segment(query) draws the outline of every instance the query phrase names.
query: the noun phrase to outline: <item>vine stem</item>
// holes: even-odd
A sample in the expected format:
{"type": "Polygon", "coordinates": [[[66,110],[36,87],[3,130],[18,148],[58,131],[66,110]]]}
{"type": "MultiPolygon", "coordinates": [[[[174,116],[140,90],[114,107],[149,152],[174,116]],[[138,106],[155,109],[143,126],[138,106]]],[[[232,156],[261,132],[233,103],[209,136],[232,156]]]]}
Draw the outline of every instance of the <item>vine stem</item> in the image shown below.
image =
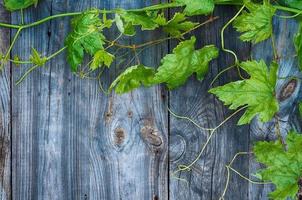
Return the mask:
{"type": "MultiPolygon", "coordinates": [[[[0,22],[0,27],[17,29],[22,28],[28,28],[39,25],[53,19],[64,17],[75,16],[82,14],[82,12],[70,12],[68,13],[58,14],[47,17],[40,20],[32,23],[19,25],[4,23],[0,22]]],[[[175,2],[171,2],[173,3],[165,3],[146,7],[139,9],[131,9],[127,11],[135,12],[150,11],[164,9],[171,8],[175,8],[184,6],[184,4],[175,2]]],[[[290,8],[278,5],[274,5],[272,6],[278,10],[280,10],[290,12],[295,14],[300,15],[302,11],[298,9],[290,8]]],[[[116,13],[120,11],[120,9],[115,9],[111,10],[99,10],[100,13],[110,14],[111,13],[116,13]]],[[[215,2],[215,4],[220,5],[243,5],[243,3],[237,3],[219,2],[215,2]]]]}
{"type": "Polygon", "coordinates": [[[175,118],[187,120],[194,124],[194,125],[200,129],[208,131],[212,131],[214,129],[212,128],[206,128],[201,126],[196,122],[190,118],[188,117],[179,115],[175,113],[168,107],[167,109],[171,115],[175,117],[175,118]]]}
{"type": "Polygon", "coordinates": [[[17,80],[16,85],[19,85],[30,73],[39,67],[41,67],[39,65],[35,65],[33,66],[22,75],[20,79],[17,80]]]}
{"type": "MultiPolygon", "coordinates": [[[[285,11],[300,15],[301,13],[302,15],[302,10],[299,9],[291,8],[279,5],[272,5],[275,9],[283,11],[285,11]]],[[[228,2],[215,2],[216,5],[236,5],[241,6],[239,5],[244,5],[244,3],[238,2],[239,3],[230,2],[232,3],[228,2]]]]}
{"type": "Polygon", "coordinates": [[[224,197],[226,193],[229,186],[230,178],[230,171],[232,171],[238,175],[245,180],[253,184],[263,185],[266,184],[270,184],[273,182],[262,182],[254,181],[250,179],[243,175],[235,169],[232,166],[235,161],[236,160],[238,156],[243,155],[249,155],[253,153],[251,152],[239,152],[235,154],[235,155],[232,159],[230,163],[226,165],[225,166],[227,170],[227,178],[226,182],[225,187],[222,194],[219,199],[220,200],[224,200],[224,197]]]}
{"type": "MultiPolygon", "coordinates": [[[[57,14],[55,15],[49,16],[35,22],[27,24],[16,25],[14,24],[0,23],[0,27],[11,28],[17,29],[22,28],[24,29],[39,25],[48,21],[58,18],[65,17],[76,16],[82,14],[82,12],[70,12],[68,13],[57,14]]],[[[165,9],[169,8],[173,8],[183,6],[183,4],[172,2],[174,3],[167,3],[150,6],[138,9],[131,9],[126,11],[135,12],[149,11],[156,10],[165,9]]],[[[120,12],[120,9],[114,9],[112,10],[99,10],[100,13],[106,14],[110,14],[120,12]]]]}
{"type": "Polygon", "coordinates": [[[9,47],[9,49],[8,49],[4,58],[4,62],[1,64],[0,69],[3,69],[4,63],[9,57],[11,51],[13,47],[21,32],[23,28],[19,28],[16,33],[9,47]]]}
{"type": "Polygon", "coordinates": [[[245,107],[242,107],[233,113],[224,120],[217,126],[211,130],[210,134],[198,155],[197,156],[189,165],[179,165],[177,170],[176,171],[171,174],[175,174],[182,171],[189,171],[194,164],[199,160],[213,136],[217,129],[221,127],[223,125],[235,115],[244,109],[248,107],[247,106],[243,106],[245,107]]]}
{"type": "Polygon", "coordinates": [[[227,71],[235,67],[237,65],[232,65],[228,67],[219,72],[214,78],[210,84],[211,88],[215,82],[219,77],[221,75],[227,71]]]}
{"type": "Polygon", "coordinates": [[[185,36],[187,34],[205,25],[214,21],[220,17],[216,16],[215,17],[211,17],[207,20],[202,23],[201,23],[197,25],[191,29],[187,31],[184,32],[178,36],[174,37],[172,36],[151,41],[140,44],[136,44],[128,45],[120,44],[115,41],[104,40],[109,43],[110,43],[110,48],[113,45],[121,48],[136,49],[140,48],[157,43],[160,43],[169,40],[185,36]]]}
{"type": "Polygon", "coordinates": [[[243,10],[245,7],[245,5],[243,5],[240,9],[235,15],[235,16],[228,21],[223,27],[221,31],[221,42],[222,50],[233,55],[235,60],[235,64],[237,64],[238,63],[238,59],[236,53],[233,51],[229,49],[227,49],[225,48],[224,37],[224,32],[227,27],[236,19],[243,10]]]}
{"type": "MultiPolygon", "coordinates": [[[[26,71],[16,82],[16,85],[19,85],[31,72],[40,67],[42,66],[40,65],[35,65],[33,66],[26,71]]],[[[53,58],[61,53],[68,48],[66,47],[68,46],[65,46],[63,47],[54,53],[47,57],[46,56],[46,61],[45,63],[52,59],[53,58]]],[[[27,62],[31,62],[29,61],[22,61],[22,63],[27,62]]]]}

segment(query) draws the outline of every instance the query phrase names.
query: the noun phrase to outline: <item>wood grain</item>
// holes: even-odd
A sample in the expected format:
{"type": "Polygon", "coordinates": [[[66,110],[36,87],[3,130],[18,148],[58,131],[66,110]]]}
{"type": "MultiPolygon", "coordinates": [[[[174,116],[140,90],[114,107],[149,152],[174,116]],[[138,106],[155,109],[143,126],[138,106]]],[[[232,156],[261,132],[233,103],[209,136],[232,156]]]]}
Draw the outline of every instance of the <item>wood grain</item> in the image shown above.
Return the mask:
{"type": "MultiPolygon", "coordinates": [[[[218,199],[222,193],[226,179],[226,171],[225,166],[238,151],[247,151],[249,144],[249,130],[248,126],[235,126],[238,119],[237,115],[220,128],[212,139],[201,158],[193,166],[191,171],[177,174],[177,178],[185,179],[188,183],[170,176],[170,196],[172,200],[197,199],[218,199]]],[[[210,83],[214,77],[218,72],[234,63],[233,57],[220,51],[220,57],[211,64],[210,68],[210,72],[204,80],[200,82],[193,78],[184,86],[176,90],[170,91],[170,107],[177,113],[192,118],[202,126],[211,128],[215,127],[232,113],[220,102],[207,92],[210,87],[210,83]]],[[[206,141],[209,131],[200,130],[191,123],[187,121],[175,119],[171,115],[170,122],[170,155],[175,155],[171,157],[170,172],[175,171],[180,164],[188,164],[193,161],[206,141]]],[[[215,44],[220,46],[220,31],[223,26],[234,14],[236,9],[229,7],[220,7],[215,11],[214,16],[220,16],[219,20],[207,25],[199,31],[195,33],[199,38],[198,47],[208,44],[215,44]]],[[[239,36],[229,27],[225,33],[226,47],[236,51],[241,59],[246,60],[249,55],[249,44],[240,42],[237,38],[239,36]]],[[[248,183],[237,176],[232,176],[229,189],[224,199],[248,199],[248,183]]],[[[237,70],[233,69],[222,75],[214,85],[221,85],[237,78],[237,70]]],[[[245,174],[248,165],[248,158],[235,163],[234,167],[245,174]]],[[[205,18],[196,18],[202,22],[205,18]]]]}
{"type": "MultiPolygon", "coordinates": [[[[106,96],[100,92],[97,80],[82,80],[72,74],[65,60],[66,55],[62,54],[42,68],[34,72],[19,86],[13,86],[13,191],[14,199],[111,199],[167,199],[168,182],[167,137],[168,133],[165,91],[159,86],[148,89],[142,88],[126,95],[120,96],[114,94],[106,96]]],[[[52,21],[24,31],[13,52],[23,58],[28,58],[30,54],[29,48],[33,46],[44,55],[48,55],[62,47],[64,38],[69,30],[69,18],[52,21]]],[[[34,21],[46,16],[69,11],[85,10],[92,7],[105,8],[109,9],[119,7],[127,8],[142,7],[147,4],[142,1],[55,1],[42,1],[36,9],[31,8],[24,13],[26,22],[34,21]]],[[[141,53],[140,62],[150,66],[157,65],[162,54],[166,52],[166,45],[162,44],[141,53]]],[[[105,72],[103,81],[105,88],[120,72],[125,67],[118,63],[109,71],[105,72]]],[[[139,34],[135,39],[127,38],[124,42],[140,43],[144,40],[156,39],[162,35],[158,33],[139,34]]],[[[26,67],[18,68],[14,66],[13,77],[14,82],[25,72],[26,67]]],[[[115,31],[106,34],[112,39],[119,34],[115,31]]],[[[17,23],[19,20],[17,12],[13,17],[13,23],[17,23]]]]}
{"type": "MultiPolygon", "coordinates": [[[[203,200],[218,199],[222,193],[226,182],[226,165],[238,151],[251,151],[252,144],[259,139],[275,140],[274,128],[276,120],[265,124],[259,123],[256,118],[250,126],[236,126],[240,113],[228,121],[218,130],[203,154],[190,171],[171,175],[180,164],[188,164],[194,160],[207,139],[209,132],[201,130],[188,121],[177,119],[167,112],[167,105],[178,114],[191,117],[202,126],[212,128],[216,126],[232,113],[218,100],[207,92],[214,77],[218,72],[233,64],[234,60],[232,56],[221,51],[219,58],[211,63],[210,72],[201,83],[194,76],[183,86],[173,91],[167,92],[164,86],[138,89],[128,94],[122,95],[111,94],[107,96],[100,92],[98,80],[83,80],[71,73],[64,53],[34,72],[17,87],[14,83],[30,66],[7,65],[0,76],[0,199],[13,199],[96,200],[102,199],[111,200],[121,199],[156,200],[203,200]]],[[[293,127],[301,132],[301,121],[297,114],[296,104],[302,99],[301,80],[293,81],[291,76],[302,77],[298,69],[292,39],[297,27],[296,21],[274,18],[274,31],[280,66],[276,94],[280,102],[280,112],[277,114],[283,136],[293,127]]],[[[61,48],[65,37],[70,30],[70,18],[62,18],[23,31],[10,56],[18,55],[22,60],[30,57],[30,48],[34,47],[44,56],[49,55],[61,48]]],[[[70,11],[80,11],[93,7],[110,9],[115,8],[139,8],[159,1],[131,0],[108,0],[104,1],[90,0],[42,0],[36,8],[25,9],[25,23],[32,22],[47,16],[70,11]]],[[[160,44],[137,52],[139,59],[135,58],[135,53],[131,52],[120,61],[116,61],[110,69],[105,71],[101,82],[104,88],[108,88],[113,79],[128,66],[139,63],[149,66],[158,66],[163,56],[177,44],[173,41],[160,44]]],[[[264,59],[268,64],[273,57],[270,39],[251,48],[250,43],[242,43],[238,38],[238,34],[230,26],[225,33],[225,45],[236,52],[242,61],[251,58],[264,59]]],[[[273,186],[259,186],[253,185],[232,173],[225,199],[259,200],[266,199],[273,186]]],[[[208,44],[220,45],[220,29],[236,13],[236,8],[224,6],[217,8],[214,14],[220,19],[195,32],[198,48],[208,44]]],[[[254,173],[259,166],[252,157],[241,157],[232,166],[246,176],[254,173]]],[[[125,44],[136,44],[164,37],[160,31],[142,33],[137,29],[137,37],[123,37],[121,42],[125,44]]],[[[222,85],[232,80],[239,80],[236,68],[225,73],[215,82],[214,86],[222,85]]],[[[20,14],[16,12],[9,15],[0,3],[0,21],[10,21],[15,24],[20,22],[20,14]]],[[[0,29],[0,52],[5,52],[9,43],[8,35],[12,36],[16,33],[7,29],[0,29]]],[[[106,31],[106,36],[113,41],[118,35],[118,30],[106,31]]],[[[195,21],[204,21],[209,17],[195,17],[195,21]]],[[[126,51],[118,51],[118,56],[124,55],[126,51]]]]}
{"type": "MultiPolygon", "coordinates": [[[[2,200],[11,199],[11,79],[10,64],[6,63],[3,70],[0,73],[0,134],[0,199],[2,200]]],[[[5,53],[8,48],[10,40],[9,36],[10,30],[8,29],[0,29],[0,55],[5,53]]],[[[0,4],[0,17],[1,21],[5,22],[9,22],[10,18],[9,14],[3,7],[2,1],[0,4]]]]}

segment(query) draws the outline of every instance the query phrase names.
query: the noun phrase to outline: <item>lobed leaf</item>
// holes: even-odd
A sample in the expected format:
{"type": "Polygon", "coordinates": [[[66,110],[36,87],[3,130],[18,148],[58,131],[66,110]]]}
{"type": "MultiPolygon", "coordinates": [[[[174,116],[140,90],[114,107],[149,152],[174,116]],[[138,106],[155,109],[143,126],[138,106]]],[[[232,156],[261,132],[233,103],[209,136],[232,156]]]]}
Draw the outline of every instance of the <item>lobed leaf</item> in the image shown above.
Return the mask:
{"type": "Polygon", "coordinates": [[[298,191],[301,186],[299,183],[302,178],[302,153],[301,149],[302,145],[302,135],[294,131],[290,131],[286,139],[286,151],[283,145],[280,141],[270,142],[258,142],[254,147],[254,152],[257,161],[265,165],[265,168],[258,172],[258,176],[264,181],[272,181],[274,185],[275,183],[276,189],[268,195],[271,199],[280,200],[285,200],[289,198],[296,199],[298,191]]]}
{"type": "Polygon", "coordinates": [[[257,43],[267,39],[272,36],[272,18],[275,13],[276,9],[274,7],[267,3],[260,4],[256,4],[249,1],[245,3],[246,6],[248,11],[243,11],[241,15],[236,18],[233,23],[233,25],[236,29],[237,31],[242,33],[240,37],[241,40],[246,41],[250,41],[253,43],[257,43]]]}
{"type": "Polygon", "coordinates": [[[90,66],[91,69],[94,70],[98,68],[103,65],[107,66],[107,68],[108,66],[109,68],[112,63],[115,57],[115,56],[106,51],[102,49],[98,51],[94,54],[94,56],[92,62],[90,66]]]}
{"type": "Polygon", "coordinates": [[[36,6],[38,2],[38,0],[4,0],[4,5],[6,9],[10,11],[14,11],[26,8],[30,6],[34,5],[36,6]]]}
{"type": "Polygon", "coordinates": [[[144,66],[145,65],[136,65],[128,68],[116,78],[109,88],[109,92],[110,91],[114,88],[116,93],[120,94],[128,92],[143,85],[147,87],[151,86],[153,84],[153,80],[155,72],[153,68],[144,66]]]}
{"type": "Polygon", "coordinates": [[[181,42],[173,51],[173,54],[169,54],[164,57],[161,61],[161,66],[159,67],[154,79],[155,83],[163,83],[163,82],[167,83],[168,88],[172,89],[184,84],[188,77],[189,77],[196,72],[198,80],[202,80],[208,71],[208,66],[210,61],[218,56],[218,49],[213,45],[206,46],[201,49],[197,50],[196,51],[194,46],[196,40],[195,36],[190,38],[192,39],[181,42]]]}
{"type": "Polygon", "coordinates": [[[116,16],[116,24],[120,32],[124,33],[127,35],[134,35],[135,31],[133,26],[140,25],[142,30],[153,30],[157,28],[158,28],[158,24],[156,23],[157,13],[156,11],[152,12],[143,11],[139,12],[128,11],[121,9],[117,11],[116,16]]]}
{"type": "Polygon", "coordinates": [[[201,15],[208,14],[212,13],[214,9],[214,1],[212,0],[176,0],[176,2],[181,4],[185,5],[184,13],[189,16],[197,15],[201,15]]]}
{"type": "Polygon", "coordinates": [[[241,106],[248,106],[245,112],[239,120],[238,125],[247,124],[257,115],[262,122],[267,122],[272,119],[275,113],[279,110],[279,106],[275,94],[275,88],[277,76],[277,71],[278,67],[277,64],[272,64],[269,71],[264,61],[262,59],[260,62],[254,61],[249,61],[241,63],[241,68],[247,72],[251,77],[248,79],[238,81],[229,83],[223,86],[219,86],[208,91],[214,94],[226,105],[231,109],[236,109],[241,106]]]}
{"type": "Polygon", "coordinates": [[[195,27],[198,23],[195,23],[187,20],[186,16],[182,13],[175,13],[172,19],[168,21],[163,17],[158,17],[156,21],[160,26],[162,26],[164,31],[169,34],[173,37],[180,37],[182,33],[186,32],[190,30],[195,27]]]}
{"type": "Polygon", "coordinates": [[[72,26],[73,30],[67,37],[65,41],[65,45],[67,46],[67,59],[71,67],[72,71],[77,71],[79,65],[83,62],[84,54],[85,53],[89,54],[90,56],[94,56],[98,51],[103,49],[104,41],[105,38],[102,32],[103,28],[109,25],[104,25],[99,17],[99,10],[94,9],[82,13],[80,16],[75,17],[72,21],[72,26]]]}

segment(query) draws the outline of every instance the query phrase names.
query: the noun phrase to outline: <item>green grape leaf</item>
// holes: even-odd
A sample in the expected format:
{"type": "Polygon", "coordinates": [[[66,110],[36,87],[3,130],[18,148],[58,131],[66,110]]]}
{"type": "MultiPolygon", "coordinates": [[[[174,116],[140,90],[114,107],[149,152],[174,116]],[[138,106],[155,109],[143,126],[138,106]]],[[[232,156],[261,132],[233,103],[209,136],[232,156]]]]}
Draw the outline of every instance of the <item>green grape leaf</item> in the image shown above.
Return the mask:
{"type": "Polygon", "coordinates": [[[72,26],[73,30],[67,37],[65,41],[65,45],[67,46],[67,59],[71,67],[72,71],[77,71],[78,67],[83,61],[84,53],[86,53],[92,56],[97,52],[103,48],[105,38],[102,31],[105,27],[102,21],[99,17],[99,10],[95,9],[81,13],[82,14],[72,19],[72,26]]]}
{"type": "Polygon", "coordinates": [[[157,12],[147,12],[145,11],[137,12],[122,10],[122,9],[117,11],[116,18],[118,23],[117,25],[121,33],[122,32],[123,34],[123,28],[120,27],[124,27],[124,31],[125,31],[125,27],[127,27],[127,31],[132,30],[129,32],[134,31],[133,25],[137,25],[141,26],[141,29],[144,30],[153,30],[157,28],[158,28],[158,24],[155,21],[157,17],[157,12]],[[123,26],[120,25],[124,24],[123,25],[123,26]]]}
{"type": "Polygon", "coordinates": [[[125,93],[130,91],[143,85],[147,87],[153,85],[153,80],[155,72],[153,68],[144,66],[145,65],[136,65],[128,68],[116,78],[109,88],[109,91],[112,91],[113,88],[115,88],[115,92],[119,94],[125,93]]]}
{"type": "Polygon", "coordinates": [[[302,150],[301,152],[302,144],[302,135],[294,131],[290,131],[287,136],[286,141],[286,151],[283,145],[280,141],[271,142],[263,141],[256,143],[253,150],[257,161],[265,165],[265,168],[258,171],[258,176],[264,181],[271,181],[277,187],[274,191],[269,194],[269,198],[276,200],[285,200],[289,198],[293,199],[297,199],[297,194],[302,185],[300,185],[302,180],[302,150]]]}
{"type": "Polygon", "coordinates": [[[136,32],[134,27],[131,22],[129,22],[125,24],[125,23],[122,19],[120,15],[116,13],[115,16],[115,22],[117,27],[119,31],[125,35],[131,36],[135,35],[136,32]]]}
{"type": "MultiPolygon", "coordinates": [[[[183,32],[186,32],[190,30],[195,27],[198,23],[193,23],[195,22],[188,21],[183,13],[175,13],[172,19],[168,21],[163,17],[158,17],[156,21],[160,26],[162,26],[164,31],[174,37],[180,37],[183,32]]],[[[161,16],[160,14],[159,16],[161,16]]]]}
{"type": "Polygon", "coordinates": [[[94,54],[93,59],[90,66],[91,69],[94,70],[98,68],[103,65],[107,66],[107,68],[108,66],[109,68],[112,63],[115,57],[113,57],[115,56],[106,51],[102,49],[98,51],[94,54]]]}
{"type": "Polygon", "coordinates": [[[41,57],[41,56],[36,49],[32,48],[32,55],[31,55],[29,60],[34,64],[38,66],[42,66],[47,62],[47,58],[45,57],[41,57]]]}
{"type": "Polygon", "coordinates": [[[114,21],[110,19],[107,19],[107,17],[106,13],[103,13],[103,27],[106,28],[111,28],[112,25],[114,21]]]}
{"type": "Polygon", "coordinates": [[[296,50],[298,58],[299,66],[300,70],[302,70],[302,23],[300,23],[300,27],[297,34],[295,35],[294,39],[294,43],[296,50]]]}
{"type": "Polygon", "coordinates": [[[237,31],[242,33],[240,37],[241,41],[250,41],[253,43],[257,43],[267,39],[272,36],[272,18],[276,10],[275,8],[267,3],[261,4],[255,4],[249,1],[245,3],[245,4],[248,10],[248,13],[247,11],[243,11],[241,15],[236,18],[233,23],[233,25],[236,29],[237,31]]]}
{"type": "Polygon", "coordinates": [[[10,11],[14,11],[26,8],[32,5],[35,5],[36,6],[38,2],[38,0],[4,0],[4,5],[6,9],[10,11]]]}
{"type": "Polygon", "coordinates": [[[194,46],[196,40],[195,36],[190,38],[192,39],[181,42],[173,51],[173,54],[169,54],[164,57],[161,61],[161,66],[159,67],[154,79],[155,83],[163,83],[163,82],[167,83],[168,88],[172,89],[184,84],[188,77],[189,77],[196,72],[198,80],[202,80],[208,71],[208,66],[210,61],[218,56],[218,49],[213,45],[206,46],[201,49],[197,50],[196,51],[194,46]]]}
{"type": "Polygon", "coordinates": [[[212,0],[176,0],[176,2],[186,6],[184,10],[184,13],[189,16],[200,15],[209,14],[213,12],[214,8],[214,1],[212,0]]]}
{"type": "Polygon", "coordinates": [[[259,62],[255,61],[249,61],[241,63],[241,68],[247,72],[251,78],[229,83],[225,85],[210,89],[209,92],[216,95],[224,104],[229,106],[230,109],[236,109],[241,106],[248,106],[245,112],[239,120],[238,125],[246,124],[250,122],[256,115],[259,115],[259,119],[263,122],[267,122],[272,119],[274,115],[279,109],[278,101],[275,96],[275,88],[277,76],[278,65],[274,63],[271,66],[269,71],[263,59],[259,62]]]}
{"type": "Polygon", "coordinates": [[[302,1],[300,0],[278,0],[279,3],[285,6],[287,6],[291,8],[302,9],[302,1]]]}

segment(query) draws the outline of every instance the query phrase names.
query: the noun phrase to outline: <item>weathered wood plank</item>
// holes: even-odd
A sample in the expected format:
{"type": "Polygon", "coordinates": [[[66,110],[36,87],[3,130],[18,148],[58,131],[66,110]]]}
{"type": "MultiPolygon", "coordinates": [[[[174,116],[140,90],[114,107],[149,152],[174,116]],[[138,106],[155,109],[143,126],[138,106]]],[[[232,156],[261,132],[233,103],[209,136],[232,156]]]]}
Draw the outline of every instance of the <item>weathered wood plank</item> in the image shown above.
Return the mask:
{"type": "MultiPolygon", "coordinates": [[[[167,138],[168,133],[165,91],[160,86],[147,89],[140,89],[126,95],[120,96],[113,94],[108,97],[100,93],[97,81],[89,80],[82,80],[71,74],[69,67],[65,61],[65,55],[60,55],[44,67],[34,72],[19,86],[13,86],[13,170],[13,189],[14,199],[153,199],[167,199],[168,187],[167,138]]],[[[61,19],[47,23],[36,28],[25,30],[17,43],[13,54],[17,54],[22,58],[29,58],[29,47],[34,46],[44,55],[48,55],[57,50],[63,45],[63,40],[68,30],[69,19],[61,19]]],[[[25,18],[26,22],[37,20],[48,15],[68,11],[83,10],[90,7],[107,8],[125,7],[141,7],[147,4],[143,1],[67,1],[49,1],[41,1],[37,9],[30,9],[25,12],[25,18]]],[[[140,57],[142,63],[152,66],[159,63],[159,59],[166,50],[166,44],[150,48],[142,53],[140,57]]],[[[127,39],[123,42],[139,43],[144,39],[155,39],[160,37],[159,33],[144,33],[133,39],[127,39]]],[[[104,79],[106,87],[121,70],[116,62],[116,66],[111,69],[110,76],[106,75],[104,79]]],[[[26,69],[14,67],[12,76],[14,81],[24,73],[26,69]]],[[[17,24],[18,16],[14,13],[12,22],[17,24]]],[[[112,37],[118,33],[111,31],[108,35],[112,37]]]]}
{"type": "MultiPolygon", "coordinates": [[[[128,94],[120,96],[113,93],[107,98],[104,97],[98,101],[99,109],[95,115],[99,115],[98,122],[95,127],[96,131],[92,133],[91,146],[91,158],[92,165],[90,185],[91,185],[90,194],[91,199],[113,199],[168,199],[168,156],[167,152],[168,136],[168,115],[166,109],[166,91],[159,86],[147,89],[143,87],[128,94]]],[[[162,56],[167,50],[167,43],[162,43],[164,44],[152,47],[142,52],[139,57],[142,64],[149,66],[157,66],[162,56]]],[[[111,8],[121,7],[122,8],[137,8],[146,6],[151,2],[130,0],[126,1],[113,0],[102,3],[101,2],[93,4],[93,6],[111,8]]],[[[124,38],[122,42],[126,44],[137,44],[149,40],[155,40],[162,36],[159,32],[145,33],[139,33],[133,38],[124,38]]],[[[110,75],[103,80],[105,87],[125,68],[127,61],[122,63],[116,62],[116,66],[109,71],[110,75]]],[[[119,35],[116,31],[109,34],[112,40],[119,35]]],[[[132,58],[134,56],[132,52],[128,58],[132,58]]],[[[138,63],[135,60],[132,64],[138,63]]],[[[120,52],[121,55],[126,52],[120,52]]]]}
{"type": "MultiPolygon", "coordinates": [[[[299,131],[301,131],[301,120],[297,113],[297,103],[301,101],[302,93],[301,80],[302,74],[299,72],[295,49],[293,43],[293,38],[298,29],[298,23],[295,19],[287,20],[275,17],[274,20],[274,29],[275,43],[277,51],[279,68],[279,78],[277,82],[276,95],[279,101],[280,110],[275,119],[268,123],[263,124],[258,122],[257,120],[254,120],[251,126],[251,146],[255,141],[262,140],[272,140],[276,139],[276,129],[275,127],[278,120],[282,136],[285,137],[288,131],[294,128],[299,131]],[[296,80],[295,77],[301,78],[296,80]]],[[[272,41],[268,40],[252,47],[252,56],[256,59],[264,59],[268,64],[273,60],[274,54],[273,56],[272,41]]],[[[267,194],[273,189],[273,185],[256,185],[250,184],[249,189],[249,193],[250,199],[268,199],[267,194]]],[[[255,162],[253,156],[250,159],[250,173],[254,173],[260,166],[255,162]]],[[[285,15],[287,13],[281,13],[281,15],[285,15]]]]}
{"type": "MultiPolygon", "coordinates": [[[[11,199],[11,89],[10,64],[4,64],[4,70],[0,72],[0,133],[0,199],[2,200],[11,199]]],[[[5,54],[6,50],[7,50],[9,45],[10,39],[9,35],[10,31],[9,29],[0,29],[0,54],[5,54]]],[[[10,17],[8,12],[4,9],[2,1],[0,3],[0,18],[2,22],[10,22],[10,17]]]]}
{"type": "MultiPolygon", "coordinates": [[[[179,200],[190,199],[218,199],[223,191],[226,180],[226,171],[225,166],[238,151],[248,151],[249,143],[249,130],[247,126],[235,126],[239,116],[235,116],[216,132],[201,158],[193,166],[191,171],[178,174],[178,178],[186,179],[188,183],[174,178],[170,175],[170,195],[171,199],[179,200]]],[[[175,112],[192,118],[202,126],[212,128],[216,126],[232,113],[220,102],[207,92],[211,81],[218,72],[230,65],[235,61],[231,55],[220,52],[220,58],[211,64],[210,72],[203,82],[199,82],[194,78],[184,86],[174,91],[170,91],[170,106],[175,112]]],[[[191,163],[200,151],[210,132],[201,130],[188,121],[180,120],[171,117],[170,124],[171,129],[170,136],[170,170],[175,171],[178,165],[191,163]]],[[[198,47],[202,46],[206,44],[215,44],[220,46],[220,31],[222,27],[234,14],[236,9],[229,7],[219,7],[214,14],[220,16],[219,20],[204,27],[196,33],[199,42],[198,47]]],[[[225,43],[226,47],[236,51],[240,59],[246,60],[250,52],[249,44],[240,42],[235,31],[228,27],[225,33],[225,43]]],[[[232,175],[227,193],[224,199],[248,199],[248,183],[237,176],[232,175]]],[[[224,74],[215,85],[221,85],[237,78],[237,70],[233,69],[224,74]]],[[[247,175],[246,170],[248,167],[248,159],[241,159],[233,165],[237,169],[247,175]]],[[[204,18],[198,18],[198,20],[204,20],[204,18]]]]}

